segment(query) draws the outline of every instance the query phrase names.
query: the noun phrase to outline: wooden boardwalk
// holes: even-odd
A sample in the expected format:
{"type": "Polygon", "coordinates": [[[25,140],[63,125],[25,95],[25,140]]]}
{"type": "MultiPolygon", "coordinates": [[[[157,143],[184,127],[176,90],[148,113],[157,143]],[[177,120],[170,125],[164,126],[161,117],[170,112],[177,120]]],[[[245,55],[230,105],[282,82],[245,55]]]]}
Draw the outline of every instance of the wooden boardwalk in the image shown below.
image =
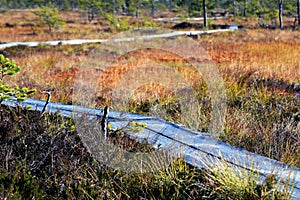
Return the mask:
{"type": "MultiPolygon", "coordinates": [[[[113,111],[111,111],[109,115],[109,123],[112,125],[114,129],[120,128],[124,128],[124,124],[128,124],[129,121],[134,121],[146,123],[147,125],[139,134],[127,132],[128,134],[139,141],[146,140],[156,148],[161,148],[173,155],[179,155],[188,163],[196,167],[201,168],[209,166],[219,160],[225,161],[231,166],[237,168],[251,171],[255,170],[260,176],[260,181],[264,181],[265,177],[271,174],[275,174],[278,180],[285,182],[292,183],[294,188],[292,194],[293,199],[300,199],[300,169],[269,158],[252,153],[240,148],[234,147],[209,137],[209,133],[201,133],[192,131],[175,124],[153,117],[145,116],[137,114],[126,113],[124,118],[124,113],[113,111]]],[[[102,114],[102,110],[98,109],[88,108],[80,106],[60,104],[51,102],[45,111],[54,113],[59,111],[62,116],[67,117],[72,117],[75,115],[87,114],[91,120],[92,119],[102,114]]],[[[9,101],[5,101],[1,104],[12,106],[14,106],[18,104],[24,106],[30,106],[32,110],[37,110],[41,111],[45,105],[45,101],[33,99],[28,99],[23,102],[9,101]]]]}
{"type": "Polygon", "coordinates": [[[137,37],[130,37],[118,39],[84,39],[64,40],[49,41],[37,42],[9,42],[0,44],[0,49],[3,49],[11,47],[20,46],[20,45],[25,46],[32,47],[36,47],[40,45],[48,45],[52,46],[63,45],[75,45],[91,43],[105,43],[111,41],[118,42],[131,41],[135,39],[145,39],[162,38],[166,38],[185,35],[194,36],[204,34],[209,34],[218,32],[222,32],[235,31],[232,29],[219,29],[217,30],[208,30],[188,31],[175,31],[167,33],[150,35],[137,37]]]}

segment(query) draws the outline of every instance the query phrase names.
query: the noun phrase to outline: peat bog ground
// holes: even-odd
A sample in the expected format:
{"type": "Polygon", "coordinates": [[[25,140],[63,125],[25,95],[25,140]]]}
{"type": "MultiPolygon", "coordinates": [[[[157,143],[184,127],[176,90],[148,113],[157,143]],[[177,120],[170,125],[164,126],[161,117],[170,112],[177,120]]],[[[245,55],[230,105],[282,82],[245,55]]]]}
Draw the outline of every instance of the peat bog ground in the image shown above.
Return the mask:
{"type": "MultiPolygon", "coordinates": [[[[289,198],[285,191],[280,192],[274,189],[276,182],[272,174],[264,185],[257,185],[251,175],[244,179],[224,166],[222,170],[198,170],[186,164],[180,159],[172,163],[169,168],[156,171],[151,174],[137,174],[128,176],[123,172],[109,168],[93,158],[81,142],[72,119],[65,119],[56,114],[46,114],[41,117],[40,113],[17,108],[11,108],[0,106],[1,165],[0,174],[0,198],[45,198],[122,199],[163,199],[167,198],[218,199],[230,198],[237,199],[285,199],[289,198]]],[[[227,143],[300,168],[300,59],[299,55],[300,43],[299,30],[273,30],[253,28],[224,33],[218,33],[210,35],[203,35],[193,40],[203,47],[219,70],[225,85],[227,97],[227,112],[224,130],[219,139],[227,143]]],[[[42,46],[32,48],[22,46],[5,49],[9,58],[23,68],[17,75],[5,80],[8,84],[38,89],[31,97],[41,99],[45,99],[41,91],[48,89],[52,91],[52,101],[71,104],[74,85],[82,63],[86,61],[97,44],[42,46]]],[[[51,33],[47,32],[47,28],[37,24],[38,20],[30,11],[13,13],[1,13],[0,28],[1,42],[16,41],[38,41],[62,39],[100,39],[109,37],[117,32],[109,23],[87,23],[79,14],[66,12],[63,17],[69,20],[62,29],[51,33]],[[15,23],[15,27],[7,27],[7,23],[15,23]]],[[[191,75],[195,71],[187,66],[186,60],[174,55],[154,50],[144,50],[131,53],[121,58],[98,78],[99,83],[105,83],[104,96],[99,97],[96,107],[110,106],[109,92],[122,75],[135,68],[139,60],[151,59],[172,67],[184,76],[196,92],[200,102],[204,102],[199,112],[203,118],[198,131],[207,131],[209,124],[211,106],[204,81],[191,75]]],[[[165,118],[170,121],[177,122],[180,111],[176,97],[168,89],[153,84],[137,89],[135,101],[130,102],[129,108],[131,112],[147,114],[150,107],[158,103],[168,110],[165,118]]],[[[125,147],[133,149],[147,149],[147,144],[140,146],[127,138],[125,131],[119,131],[115,138],[125,141],[125,147]]],[[[133,27],[140,23],[134,19],[131,23],[133,27]]],[[[239,20],[246,25],[253,22],[239,20]]],[[[94,72],[100,69],[91,67],[94,72]]],[[[167,29],[173,25],[164,25],[167,29]]],[[[158,27],[162,25],[154,21],[158,27]]]]}

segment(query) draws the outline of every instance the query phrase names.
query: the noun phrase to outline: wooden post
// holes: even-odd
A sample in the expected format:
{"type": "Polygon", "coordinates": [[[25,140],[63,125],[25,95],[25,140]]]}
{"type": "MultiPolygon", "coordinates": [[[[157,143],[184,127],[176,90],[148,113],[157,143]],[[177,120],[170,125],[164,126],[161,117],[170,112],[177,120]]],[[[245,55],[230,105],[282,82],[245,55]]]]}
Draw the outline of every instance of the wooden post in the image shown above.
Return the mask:
{"type": "Polygon", "coordinates": [[[299,27],[300,25],[300,0],[297,0],[297,12],[298,22],[299,27]]]}
{"type": "Polygon", "coordinates": [[[203,0],[203,15],[204,23],[204,27],[207,27],[207,13],[206,0],[203,0]]]}
{"type": "Polygon", "coordinates": [[[279,13],[279,17],[280,29],[283,29],[283,15],[282,17],[283,13],[283,0],[279,0],[279,6],[278,4],[279,13]]]}
{"type": "Polygon", "coordinates": [[[247,0],[244,0],[244,7],[243,12],[243,16],[246,17],[247,13],[247,0]]]}
{"type": "Polygon", "coordinates": [[[104,134],[105,138],[108,138],[108,123],[109,107],[107,106],[106,105],[103,111],[104,112],[103,116],[101,120],[101,127],[103,134],[104,134]]]}
{"type": "Polygon", "coordinates": [[[155,0],[152,0],[151,3],[151,16],[154,17],[155,8],[154,1],[155,0]]]}

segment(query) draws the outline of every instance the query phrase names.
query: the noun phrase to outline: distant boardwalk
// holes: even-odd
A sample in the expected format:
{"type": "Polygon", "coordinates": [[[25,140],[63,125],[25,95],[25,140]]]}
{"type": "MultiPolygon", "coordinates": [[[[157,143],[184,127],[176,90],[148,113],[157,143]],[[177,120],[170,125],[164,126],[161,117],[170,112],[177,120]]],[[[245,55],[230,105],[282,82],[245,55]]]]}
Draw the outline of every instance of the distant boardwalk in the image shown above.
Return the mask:
{"type": "Polygon", "coordinates": [[[51,41],[37,42],[11,42],[0,44],[0,49],[3,49],[16,46],[22,45],[31,47],[35,47],[41,45],[49,45],[53,46],[62,45],[76,45],[88,43],[103,43],[111,41],[116,42],[132,41],[132,40],[141,38],[142,39],[166,38],[170,37],[188,35],[194,35],[209,34],[219,32],[234,31],[231,29],[222,29],[218,30],[209,30],[189,31],[175,31],[168,33],[150,35],[137,37],[135,38],[127,37],[129,38],[122,38],[110,40],[108,39],[98,39],[92,40],[84,39],[64,40],[51,41]]]}

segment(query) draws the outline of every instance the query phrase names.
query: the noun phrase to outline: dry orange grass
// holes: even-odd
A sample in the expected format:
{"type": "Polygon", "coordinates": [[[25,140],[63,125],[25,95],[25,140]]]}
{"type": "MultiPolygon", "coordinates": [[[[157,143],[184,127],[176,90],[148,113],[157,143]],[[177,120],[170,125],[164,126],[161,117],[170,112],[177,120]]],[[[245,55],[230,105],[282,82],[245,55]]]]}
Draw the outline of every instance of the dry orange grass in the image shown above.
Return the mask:
{"type": "Polygon", "coordinates": [[[88,22],[85,12],[61,12],[60,15],[61,19],[66,23],[58,30],[54,31],[51,33],[48,32],[48,27],[41,24],[39,18],[32,12],[35,10],[11,10],[4,13],[0,13],[0,42],[12,42],[19,41],[17,42],[34,41],[61,40],[74,39],[94,39],[105,38],[109,37],[110,33],[104,30],[111,30],[107,22],[106,24],[104,19],[98,18],[91,23],[88,22]],[[7,27],[6,24],[7,23],[15,26],[13,27],[7,27]]]}
{"type": "MultiPolygon", "coordinates": [[[[71,102],[71,94],[74,83],[82,66],[87,64],[90,58],[88,54],[78,53],[80,54],[70,53],[64,49],[68,49],[68,47],[61,46],[61,51],[54,47],[42,47],[35,49],[31,49],[27,52],[22,53],[18,52],[12,55],[12,59],[16,61],[22,68],[22,72],[9,81],[13,83],[17,82],[22,85],[30,87],[35,87],[40,91],[47,89],[53,89],[53,100],[63,102],[71,102]]],[[[103,71],[99,71],[97,65],[89,66],[86,72],[91,79],[91,74],[99,77],[93,80],[97,81],[96,85],[101,85],[103,95],[109,95],[109,93],[118,83],[126,73],[138,67],[142,63],[147,65],[147,61],[151,69],[152,60],[164,63],[178,72],[192,85],[196,87],[196,83],[199,83],[199,80],[196,69],[191,66],[187,65],[185,60],[173,54],[149,49],[151,50],[143,50],[135,52],[131,52],[127,55],[124,55],[118,59],[103,71]]],[[[153,85],[149,85],[142,87],[149,92],[148,93],[151,97],[150,92],[153,88],[159,96],[164,96],[164,92],[169,90],[167,89],[155,84],[153,85]]],[[[34,97],[38,98],[42,98],[41,94],[37,93],[34,97]]],[[[137,90],[141,91],[141,87],[137,90]]]]}
{"type": "MultiPolygon", "coordinates": [[[[300,43],[297,39],[293,39],[294,42],[279,41],[266,41],[254,39],[241,40],[241,33],[231,33],[227,34],[220,34],[201,37],[199,42],[212,58],[218,67],[224,79],[230,81],[237,81],[241,75],[253,71],[255,76],[278,79],[282,79],[288,82],[299,82],[300,78],[300,59],[299,55],[300,43]]],[[[81,63],[85,61],[88,57],[89,48],[85,48],[83,44],[81,49],[75,51],[76,47],[67,46],[63,46],[59,48],[51,47],[37,49],[33,49],[23,55],[17,54],[11,57],[24,68],[17,77],[20,83],[34,86],[41,90],[49,87],[55,89],[54,98],[57,101],[69,102],[71,97],[71,91],[81,63]]],[[[198,79],[193,68],[189,67],[181,57],[164,52],[151,50],[145,50],[130,53],[116,60],[110,67],[99,73],[95,67],[94,72],[99,74],[98,83],[104,85],[107,92],[114,88],[123,75],[132,69],[136,68],[140,61],[154,60],[172,66],[191,84],[197,83],[198,79]],[[135,59],[128,60],[129,57],[133,57],[135,59]]],[[[256,31],[252,31],[247,34],[255,35],[256,31]]],[[[268,34],[269,30],[262,34],[268,34]]],[[[38,99],[41,96],[37,94],[38,99]]]]}
{"type": "MultiPolygon", "coordinates": [[[[198,41],[212,58],[218,67],[224,79],[230,81],[237,81],[240,76],[246,73],[250,72],[259,77],[268,77],[276,79],[282,79],[288,82],[300,82],[300,59],[299,55],[300,43],[300,36],[299,31],[283,30],[268,30],[258,29],[256,30],[245,30],[228,33],[218,33],[210,35],[202,35],[198,41]]],[[[89,48],[84,49],[86,45],[81,45],[83,49],[76,50],[76,47],[62,46],[64,47],[41,47],[29,51],[16,53],[11,56],[17,63],[23,67],[21,74],[17,76],[17,80],[22,84],[31,85],[41,90],[49,87],[55,89],[54,97],[55,101],[69,102],[72,88],[81,63],[87,59],[89,52],[89,48]]],[[[0,13],[0,41],[36,41],[70,39],[78,38],[83,39],[107,38],[112,33],[104,32],[107,27],[107,22],[87,23],[87,19],[82,12],[62,12],[61,17],[70,22],[65,24],[63,28],[50,34],[46,32],[47,27],[40,26],[38,18],[33,14],[31,10],[13,10],[6,13],[0,13]],[[13,28],[4,27],[6,22],[18,25],[13,28]],[[33,27],[23,25],[27,23],[33,23],[33,27]]],[[[190,84],[199,86],[199,81],[195,75],[195,69],[188,67],[185,60],[175,55],[169,54],[165,52],[150,50],[152,51],[139,51],[121,57],[108,68],[99,75],[98,83],[101,84],[105,83],[105,89],[109,92],[128,71],[137,67],[139,61],[143,61],[152,60],[166,64],[171,66],[183,76],[190,84]],[[130,61],[127,60],[128,56],[135,58],[130,61]]],[[[246,19],[247,23],[253,23],[254,19],[246,19]]],[[[40,94],[36,94],[36,97],[40,98],[40,94]]],[[[158,91],[163,89],[155,88],[158,91]]],[[[233,19],[228,19],[228,23],[233,19]]],[[[96,73],[97,68],[93,69],[96,73]]]]}
{"type": "Polygon", "coordinates": [[[39,98],[44,98],[40,92],[46,89],[53,89],[53,101],[58,101],[66,103],[70,101],[72,89],[76,75],[78,70],[79,64],[84,59],[85,55],[74,55],[67,54],[64,52],[51,48],[40,51],[37,49],[33,49],[27,52],[26,55],[21,55],[17,53],[16,55],[12,56],[12,59],[16,61],[22,67],[22,71],[10,80],[8,80],[12,83],[18,83],[24,86],[37,88],[38,90],[34,97],[39,98]]]}
{"type": "MultiPolygon", "coordinates": [[[[186,60],[172,53],[160,50],[152,49],[144,49],[131,52],[114,59],[114,61],[104,68],[101,64],[101,60],[98,60],[86,61],[80,71],[78,79],[83,80],[88,87],[94,85],[99,93],[98,96],[101,97],[102,102],[97,102],[100,104],[109,103],[112,94],[112,90],[120,86],[119,84],[126,74],[135,71],[133,76],[139,79],[145,79],[149,76],[167,80],[179,81],[177,80],[169,79],[168,74],[165,72],[177,73],[190,85],[195,89],[201,84],[199,77],[199,74],[196,68],[188,64],[186,60]],[[171,69],[162,73],[164,74],[157,73],[157,70],[162,68],[171,69]],[[142,78],[144,73],[149,74],[142,78]]],[[[154,81],[150,82],[150,83],[145,80],[145,85],[139,85],[139,88],[135,88],[136,90],[134,96],[135,100],[140,101],[146,100],[165,99],[168,97],[174,96],[172,89],[158,84],[154,81]]],[[[131,81],[134,85],[136,80],[131,81]]],[[[177,84],[170,84],[172,86],[177,84]]]]}
{"type": "MultiPolygon", "coordinates": [[[[102,16],[95,16],[93,21],[89,22],[86,11],[80,10],[72,12],[60,11],[60,17],[64,23],[59,29],[49,33],[48,27],[43,24],[41,24],[41,20],[34,13],[35,9],[30,9],[19,10],[15,9],[0,14],[0,42],[11,42],[42,41],[57,40],[80,39],[102,39],[109,38],[117,30],[102,16]],[[10,27],[11,24],[14,27],[10,27]]],[[[130,27],[138,27],[145,22],[143,18],[136,19],[135,17],[118,16],[127,21],[129,21],[130,27]]]]}
{"type": "Polygon", "coordinates": [[[122,77],[125,74],[129,71],[137,67],[139,67],[140,61],[143,61],[143,64],[154,61],[171,64],[173,68],[179,72],[184,78],[192,84],[193,80],[196,79],[195,74],[197,73],[196,69],[190,66],[181,67],[179,64],[184,65],[187,61],[177,55],[171,54],[173,53],[152,49],[142,50],[135,52],[131,52],[127,55],[120,58],[115,62],[101,74],[99,82],[107,82],[107,87],[113,88],[116,84],[122,77]]]}
{"type": "Polygon", "coordinates": [[[226,38],[221,36],[218,40],[212,41],[217,36],[209,36],[209,38],[202,38],[201,43],[211,56],[214,61],[218,66],[224,77],[235,77],[242,73],[250,71],[255,71],[255,75],[262,77],[265,77],[277,79],[282,79],[288,82],[300,82],[300,59],[299,55],[300,43],[300,39],[299,32],[284,31],[280,32],[267,30],[263,31],[256,31],[252,30],[244,33],[229,33],[226,38]],[[219,40],[222,37],[223,41],[219,40]],[[257,34],[261,34],[258,37],[257,34]]]}

